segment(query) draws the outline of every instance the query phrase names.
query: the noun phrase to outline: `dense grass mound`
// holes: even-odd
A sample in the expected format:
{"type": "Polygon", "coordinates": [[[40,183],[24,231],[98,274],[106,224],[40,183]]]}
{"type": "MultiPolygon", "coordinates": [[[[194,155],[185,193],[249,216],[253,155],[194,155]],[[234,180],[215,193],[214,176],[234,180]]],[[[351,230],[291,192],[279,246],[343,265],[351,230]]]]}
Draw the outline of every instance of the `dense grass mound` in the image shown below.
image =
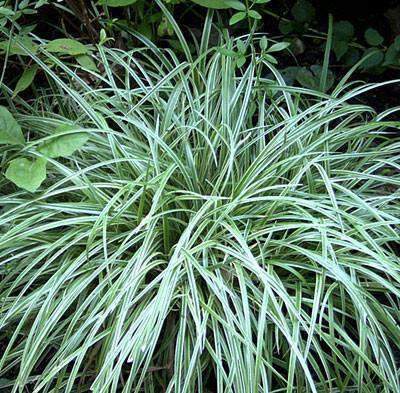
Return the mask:
{"type": "MultiPolygon", "coordinates": [[[[49,139],[57,125],[74,123],[91,134],[88,143],[70,158],[47,159],[48,178],[36,193],[18,190],[2,176],[0,257],[1,343],[0,371],[10,391],[51,392],[230,392],[348,392],[361,387],[363,392],[399,392],[400,386],[396,358],[400,343],[400,262],[395,249],[399,236],[400,141],[389,135],[398,124],[387,120],[390,111],[379,115],[356,99],[374,86],[341,82],[331,95],[286,86],[278,72],[263,60],[256,58],[240,72],[233,67],[232,59],[212,50],[206,56],[207,39],[203,37],[198,60],[181,62],[172,53],[152,47],[130,52],[99,48],[104,72],[83,80],[75,70],[59,62],[58,73],[36,58],[53,83],[16,117],[32,137],[24,153],[39,157],[43,138],[49,139]],[[269,67],[275,78],[266,78],[269,67]]],[[[5,164],[17,154],[17,149],[3,148],[5,164]]]]}

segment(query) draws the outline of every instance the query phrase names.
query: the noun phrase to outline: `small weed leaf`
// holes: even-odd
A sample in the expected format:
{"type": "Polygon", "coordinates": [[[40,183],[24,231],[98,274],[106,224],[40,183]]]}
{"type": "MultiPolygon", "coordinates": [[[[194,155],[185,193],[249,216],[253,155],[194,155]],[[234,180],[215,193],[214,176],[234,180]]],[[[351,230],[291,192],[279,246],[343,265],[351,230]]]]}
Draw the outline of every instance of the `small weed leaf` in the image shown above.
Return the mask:
{"type": "Polygon", "coordinates": [[[388,66],[393,65],[397,65],[399,64],[400,56],[400,50],[397,48],[395,43],[393,43],[393,44],[389,46],[385,54],[385,60],[384,65],[388,66]]]}
{"type": "Polygon", "coordinates": [[[372,46],[377,46],[383,43],[384,39],[383,38],[377,30],[372,28],[368,28],[365,32],[364,36],[367,43],[372,46]]]}
{"type": "Polygon", "coordinates": [[[271,46],[268,50],[268,52],[276,52],[281,51],[287,49],[290,45],[290,43],[284,42],[279,42],[281,43],[276,43],[271,46]]]}
{"type": "Polygon", "coordinates": [[[90,71],[98,71],[98,69],[95,63],[91,57],[87,55],[83,54],[85,55],[80,55],[76,56],[76,60],[81,67],[90,71]]]}
{"type": "Polygon", "coordinates": [[[334,24],[333,29],[333,33],[334,39],[347,42],[351,41],[354,36],[354,27],[350,22],[346,21],[339,21],[335,23],[334,24]]]}
{"type": "Polygon", "coordinates": [[[32,83],[36,75],[38,69],[38,65],[34,65],[29,68],[25,70],[18,81],[14,90],[13,97],[14,97],[21,92],[28,88],[32,83]]]}
{"type": "Polygon", "coordinates": [[[20,126],[11,113],[4,107],[0,105],[0,144],[6,144],[13,145],[24,144],[25,140],[20,126]]]}
{"type": "Polygon", "coordinates": [[[88,49],[87,47],[78,41],[71,39],[67,39],[61,38],[63,39],[56,39],[47,43],[46,47],[47,51],[54,53],[58,53],[67,54],[73,56],[85,54],[87,53],[88,49]]]}
{"type": "Polygon", "coordinates": [[[335,54],[337,59],[339,60],[347,53],[349,46],[348,42],[346,41],[334,41],[333,44],[333,50],[335,54]]]}
{"type": "Polygon", "coordinates": [[[362,64],[361,67],[365,70],[370,69],[376,67],[380,65],[384,59],[384,55],[382,51],[378,50],[375,48],[368,48],[364,53],[364,57],[369,56],[362,64]]]}
{"type": "MultiPolygon", "coordinates": [[[[312,65],[309,70],[305,67],[301,67],[297,73],[296,76],[297,81],[304,87],[313,89],[318,90],[322,71],[322,67],[319,65],[312,65]]],[[[334,82],[334,76],[332,72],[328,71],[326,86],[325,90],[328,91],[332,86],[334,82]]]]}
{"type": "Polygon", "coordinates": [[[45,142],[39,149],[41,153],[50,158],[67,157],[71,155],[85,144],[89,138],[89,134],[85,132],[70,133],[72,131],[76,130],[76,126],[66,124],[58,127],[55,132],[57,134],[62,134],[64,135],[57,136],[45,142]]]}
{"type": "Polygon", "coordinates": [[[242,2],[235,0],[226,0],[226,4],[230,6],[230,8],[240,11],[246,11],[246,6],[242,2]]]}
{"type": "Polygon", "coordinates": [[[313,5],[307,0],[298,0],[293,7],[291,11],[293,16],[294,17],[296,21],[303,23],[311,22],[315,16],[315,9],[313,5]]]}
{"type": "Polygon", "coordinates": [[[246,17],[246,13],[244,12],[236,12],[231,18],[229,22],[230,25],[233,25],[245,19],[246,17]]]}
{"type": "Polygon", "coordinates": [[[261,50],[265,51],[267,49],[268,45],[268,40],[266,36],[263,36],[260,40],[260,46],[261,50]]]}
{"type": "Polygon", "coordinates": [[[37,53],[38,45],[34,43],[30,37],[24,36],[20,36],[13,39],[10,45],[8,40],[0,42],[0,52],[5,52],[8,50],[8,55],[13,55],[28,56],[29,54],[27,51],[34,53],[37,53]]]}
{"type": "Polygon", "coordinates": [[[259,20],[263,18],[262,17],[260,13],[254,10],[250,10],[249,12],[248,10],[248,15],[250,18],[259,20]]]}
{"type": "Polygon", "coordinates": [[[18,158],[11,161],[5,174],[6,178],[12,182],[20,188],[24,189],[30,192],[35,192],[39,187],[46,177],[46,160],[42,158],[37,159],[33,160],[25,158],[18,158]]]}

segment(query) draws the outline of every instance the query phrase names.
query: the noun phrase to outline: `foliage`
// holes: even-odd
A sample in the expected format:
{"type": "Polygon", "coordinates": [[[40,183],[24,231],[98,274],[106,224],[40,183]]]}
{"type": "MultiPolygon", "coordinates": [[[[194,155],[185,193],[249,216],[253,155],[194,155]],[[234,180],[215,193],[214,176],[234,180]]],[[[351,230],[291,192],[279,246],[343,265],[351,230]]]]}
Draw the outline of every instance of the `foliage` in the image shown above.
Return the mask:
{"type": "MultiPolygon", "coordinates": [[[[365,71],[382,73],[387,67],[394,66],[400,66],[400,52],[398,47],[400,36],[397,37],[394,43],[390,44],[384,42],[384,38],[375,28],[369,27],[363,32],[363,42],[359,42],[356,37],[356,31],[354,26],[350,21],[342,20],[334,22],[333,49],[337,61],[342,62],[343,65],[350,67],[363,57],[374,51],[378,53],[371,62],[365,62],[363,67],[365,71]]],[[[307,31],[315,22],[316,9],[309,0],[298,0],[293,6],[291,10],[294,20],[282,19],[279,26],[281,32],[287,36],[301,36],[306,35],[307,31]]]]}
{"type": "Polygon", "coordinates": [[[6,107],[0,106],[0,144],[4,144],[15,145],[22,144],[24,143],[24,139],[21,128],[13,116],[6,107]]]}
{"type": "MultiPolygon", "coordinates": [[[[35,28],[36,18],[48,6],[60,13],[62,24],[74,29],[79,25],[80,29],[74,33],[81,36],[83,31],[87,32],[86,40],[79,39],[68,42],[77,49],[70,51],[58,48],[59,53],[76,55],[76,61],[85,68],[94,71],[96,67],[90,56],[83,56],[84,44],[96,44],[100,41],[99,32],[104,31],[113,42],[123,46],[122,50],[138,46],[137,38],[132,37],[133,32],[139,33],[159,45],[160,41],[176,50],[180,49],[179,41],[174,32],[174,27],[155,2],[149,2],[145,0],[107,0],[91,3],[90,7],[84,7],[79,0],[67,0],[61,4],[54,0],[36,1],[22,0],[15,8],[13,2],[7,0],[2,4],[0,16],[1,24],[21,21],[19,35],[30,41],[28,33],[35,28]],[[32,22],[26,22],[30,15],[32,22]],[[70,18],[76,18],[70,24],[70,18]],[[75,47],[81,45],[80,50],[75,47]]],[[[280,7],[279,3],[268,0],[162,0],[163,5],[184,24],[182,15],[187,16],[189,20],[199,20],[197,27],[203,23],[207,9],[218,11],[220,15],[220,27],[229,27],[233,35],[247,34],[249,30],[266,32],[279,28],[285,42],[291,43],[291,50],[296,54],[299,45],[301,54],[309,47],[319,47],[322,55],[326,35],[315,29],[321,29],[321,24],[317,20],[316,3],[309,0],[295,0],[290,2],[287,9],[280,7]],[[279,9],[280,14],[273,13],[275,8],[279,9]],[[310,34],[315,38],[310,39],[310,34]]],[[[332,47],[336,64],[348,69],[362,58],[374,52],[359,70],[372,74],[381,74],[390,68],[400,68],[400,36],[390,41],[372,26],[368,26],[362,31],[358,31],[350,21],[338,20],[334,22],[332,47]]],[[[0,44],[0,52],[6,52],[7,46],[9,55],[25,55],[25,51],[5,39],[0,44]]],[[[61,29],[54,42],[49,44],[50,49],[57,50],[57,42],[61,44],[71,39],[71,31],[61,29]]],[[[31,50],[37,49],[27,40],[25,46],[29,45],[31,50]]],[[[307,63],[308,68],[313,65],[318,67],[318,63],[307,63]]],[[[279,41],[283,38],[271,36],[279,41]]],[[[301,78],[293,78],[298,82],[301,78]]],[[[298,72],[304,72],[299,67],[298,72]]]]}
{"type": "Polygon", "coordinates": [[[28,191],[32,192],[36,191],[46,177],[46,160],[42,158],[40,159],[30,160],[26,158],[17,158],[12,160],[9,164],[6,172],[5,177],[19,187],[28,191]]]}
{"type": "Polygon", "coordinates": [[[104,69],[81,75],[77,68],[39,44],[40,53],[29,52],[29,58],[41,67],[50,84],[41,86],[31,106],[16,94],[12,103],[20,110],[2,113],[20,142],[19,126],[27,137],[23,145],[1,144],[7,176],[1,178],[0,251],[1,342],[6,343],[0,358],[0,370],[3,387],[16,391],[175,392],[273,392],[288,391],[332,392],[353,390],[399,392],[400,384],[395,357],[399,350],[400,290],[399,260],[393,245],[399,238],[399,139],[388,135],[400,125],[388,119],[395,109],[377,115],[370,107],[357,103],[356,98],[377,86],[351,83],[347,74],[327,95],[327,62],[319,72],[321,90],[290,87],[267,56],[284,47],[265,38],[233,39],[219,35],[217,49],[210,45],[213,29],[209,17],[195,56],[169,13],[165,11],[186,58],[148,42],[130,51],[98,45],[92,56],[104,69]],[[48,176],[33,195],[34,184],[26,184],[26,171],[33,171],[32,183],[42,176],[45,162],[48,176]],[[230,51],[250,56],[240,68],[230,51]],[[29,190],[17,189],[12,182],[29,190]]]}

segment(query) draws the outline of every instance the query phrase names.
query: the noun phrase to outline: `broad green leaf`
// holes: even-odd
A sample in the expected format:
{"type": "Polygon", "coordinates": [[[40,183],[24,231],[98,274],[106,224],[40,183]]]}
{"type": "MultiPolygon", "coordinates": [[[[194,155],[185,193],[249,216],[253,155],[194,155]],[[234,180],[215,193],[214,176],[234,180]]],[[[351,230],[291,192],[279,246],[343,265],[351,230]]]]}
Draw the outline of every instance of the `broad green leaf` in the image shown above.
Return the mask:
{"type": "MultiPolygon", "coordinates": [[[[296,77],[297,81],[304,87],[310,88],[312,89],[319,90],[319,85],[321,77],[322,69],[321,65],[312,65],[309,70],[305,67],[299,68],[296,77]]],[[[332,86],[334,82],[334,75],[329,69],[327,76],[325,91],[329,90],[332,86]]]]}
{"type": "Polygon", "coordinates": [[[22,144],[25,142],[23,134],[20,126],[14,118],[12,114],[4,107],[0,105],[0,144],[6,144],[15,145],[22,144]]]}
{"type": "Polygon", "coordinates": [[[0,7],[0,15],[6,16],[10,16],[14,15],[14,11],[9,8],[4,7],[0,7]]]}
{"type": "Polygon", "coordinates": [[[224,0],[190,0],[193,2],[199,5],[207,8],[218,9],[227,9],[231,8],[229,4],[224,0]]]}
{"type": "Polygon", "coordinates": [[[157,35],[161,37],[166,36],[173,36],[174,32],[173,26],[172,25],[165,16],[163,16],[161,21],[158,25],[157,30],[157,35]]]}
{"type": "Polygon", "coordinates": [[[248,15],[250,18],[257,19],[262,19],[262,18],[261,14],[254,10],[250,10],[248,11],[248,15]]]}
{"type": "Polygon", "coordinates": [[[244,65],[246,61],[246,57],[242,55],[237,58],[236,63],[237,67],[240,68],[244,65]]]}
{"type": "Polygon", "coordinates": [[[346,53],[349,47],[349,45],[347,41],[341,40],[335,40],[333,43],[333,50],[336,56],[337,60],[340,60],[346,53]]]}
{"type": "Polygon", "coordinates": [[[292,14],[296,21],[303,23],[310,22],[312,21],[315,15],[315,9],[313,5],[307,0],[298,0],[292,8],[291,10],[292,14]]]}
{"type": "Polygon", "coordinates": [[[32,83],[34,79],[38,69],[38,65],[34,65],[29,68],[25,70],[19,79],[17,83],[13,93],[13,97],[14,97],[19,93],[23,91],[29,87],[32,83]]]}
{"type": "Polygon", "coordinates": [[[72,133],[70,132],[76,130],[77,126],[66,124],[60,126],[55,129],[55,134],[61,134],[52,138],[45,142],[39,149],[40,152],[46,156],[51,158],[66,157],[71,155],[85,144],[89,138],[89,134],[85,132],[80,132],[72,133]]]}
{"type": "Polygon", "coordinates": [[[238,49],[238,52],[241,54],[246,54],[248,48],[247,47],[245,42],[241,39],[239,39],[236,44],[238,49]]]}
{"type": "Polygon", "coordinates": [[[136,26],[136,30],[150,40],[154,39],[153,38],[153,34],[151,26],[151,24],[144,22],[136,26]]]}
{"type": "MultiPolygon", "coordinates": [[[[327,91],[333,86],[335,79],[335,77],[332,71],[330,70],[328,70],[327,74],[327,78],[326,82],[325,91],[327,91]]],[[[321,79],[321,75],[323,70],[323,67],[320,65],[312,65],[310,68],[313,73],[318,81],[321,79]]]]}
{"type": "Polygon", "coordinates": [[[397,48],[395,43],[391,44],[393,45],[390,45],[385,54],[385,60],[384,65],[388,66],[389,65],[399,65],[400,57],[400,52],[397,48]]]}
{"type": "Polygon", "coordinates": [[[278,62],[275,57],[272,57],[274,56],[268,54],[264,54],[263,57],[264,59],[272,64],[277,64],[278,62]]]}
{"type": "Polygon", "coordinates": [[[239,39],[236,44],[238,49],[238,52],[242,54],[245,54],[246,53],[247,49],[245,42],[243,40],[239,39]]]}
{"type": "Polygon", "coordinates": [[[359,49],[350,47],[348,51],[346,53],[343,58],[343,61],[346,66],[350,67],[357,63],[359,60],[361,56],[361,52],[359,49]]]}
{"type": "Polygon", "coordinates": [[[12,39],[10,46],[9,45],[9,41],[0,41],[0,52],[5,52],[9,49],[9,55],[16,55],[27,56],[29,55],[24,48],[33,53],[37,53],[38,45],[36,45],[30,37],[24,36],[20,36],[12,39]]]}
{"type": "Polygon", "coordinates": [[[230,8],[240,11],[246,11],[246,5],[241,2],[237,0],[225,0],[226,4],[230,6],[230,8]]]}
{"type": "Polygon", "coordinates": [[[341,41],[350,42],[352,39],[354,35],[354,27],[350,22],[346,21],[339,21],[333,24],[333,32],[334,40],[341,41]]]}
{"type": "Polygon", "coordinates": [[[79,65],[88,70],[93,71],[98,71],[98,69],[95,63],[91,57],[87,55],[80,55],[76,56],[76,61],[77,61],[79,65]]]}
{"type": "Polygon", "coordinates": [[[18,3],[18,9],[23,10],[28,9],[30,1],[31,0],[23,0],[18,3]]]}
{"type": "Polygon", "coordinates": [[[361,65],[361,66],[364,70],[369,69],[376,67],[380,65],[384,59],[384,55],[382,51],[378,50],[375,48],[370,48],[365,51],[364,52],[364,57],[368,55],[370,55],[361,65]]]}
{"type": "Polygon", "coordinates": [[[85,54],[87,53],[88,49],[87,47],[78,41],[72,39],[62,38],[60,39],[56,39],[47,43],[46,48],[49,52],[56,53],[60,53],[67,54],[73,56],[85,54]]]}
{"type": "Polygon", "coordinates": [[[394,44],[396,49],[399,51],[400,51],[400,35],[398,35],[395,39],[393,44],[394,44]]]}
{"type": "Polygon", "coordinates": [[[276,52],[281,51],[289,47],[290,45],[290,43],[286,42],[279,42],[274,44],[268,49],[268,53],[272,52],[276,52]]]}
{"type": "Polygon", "coordinates": [[[296,80],[297,74],[301,68],[302,67],[293,66],[289,66],[282,70],[282,75],[287,85],[293,85],[294,81],[296,80]]]}
{"type": "Polygon", "coordinates": [[[99,0],[99,4],[101,5],[105,5],[111,7],[121,7],[131,5],[137,2],[139,0],[99,0]]]}
{"type": "Polygon", "coordinates": [[[281,20],[278,27],[281,33],[283,34],[287,34],[291,33],[294,29],[294,25],[292,21],[281,20]]]}
{"type": "Polygon", "coordinates": [[[48,0],[37,0],[34,8],[36,9],[48,4],[48,0]]]}
{"type": "Polygon", "coordinates": [[[244,12],[236,12],[230,19],[229,24],[232,25],[233,25],[241,21],[246,18],[246,13],[244,12]]]}
{"type": "Polygon", "coordinates": [[[260,46],[261,50],[265,51],[267,49],[268,45],[268,40],[266,36],[263,36],[260,40],[260,46]]]}
{"type": "Polygon", "coordinates": [[[296,75],[296,78],[299,83],[304,87],[315,89],[318,89],[319,85],[319,79],[315,77],[315,75],[308,69],[304,67],[301,67],[298,71],[296,75]]]}
{"type": "Polygon", "coordinates": [[[364,35],[365,39],[368,44],[372,46],[376,46],[382,44],[384,40],[384,39],[381,35],[377,30],[372,28],[368,28],[365,32],[364,35]]]}
{"type": "Polygon", "coordinates": [[[24,189],[31,192],[35,192],[39,187],[46,177],[46,160],[42,158],[37,159],[33,160],[25,158],[18,158],[11,161],[9,165],[5,174],[6,178],[12,182],[20,188],[24,189]]]}
{"type": "Polygon", "coordinates": [[[225,48],[220,48],[219,47],[218,52],[225,56],[233,58],[233,57],[237,57],[238,55],[235,51],[225,48]]]}

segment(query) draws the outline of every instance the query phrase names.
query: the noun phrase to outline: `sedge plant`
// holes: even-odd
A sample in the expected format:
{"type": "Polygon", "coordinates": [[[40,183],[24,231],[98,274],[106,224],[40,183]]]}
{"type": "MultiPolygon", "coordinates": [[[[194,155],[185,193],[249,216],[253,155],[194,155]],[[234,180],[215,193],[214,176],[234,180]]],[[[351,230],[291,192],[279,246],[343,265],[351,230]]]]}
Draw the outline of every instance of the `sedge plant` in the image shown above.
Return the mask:
{"type": "MultiPolygon", "coordinates": [[[[46,160],[47,177],[35,192],[19,189],[3,175],[0,181],[0,278],[0,375],[3,388],[11,392],[238,392],[400,392],[398,353],[400,344],[400,263],[398,253],[400,210],[400,144],[397,136],[396,108],[379,114],[357,98],[380,85],[349,82],[350,72],[330,92],[287,86],[276,66],[259,54],[256,37],[252,39],[253,54],[241,68],[235,68],[235,60],[208,45],[212,23],[208,17],[195,57],[176,25],[186,57],[184,61],[169,49],[159,49],[142,37],[143,46],[130,52],[98,46],[98,58],[104,72],[89,71],[90,79],[47,52],[55,67],[32,53],[32,58],[46,74],[50,85],[41,89],[30,103],[16,97],[14,115],[28,139],[22,153],[29,158],[46,160]],[[55,138],[54,130],[67,124],[88,138],[71,156],[54,158],[40,147],[55,138]]],[[[4,168],[22,152],[17,146],[2,146],[4,168]]],[[[221,45],[235,49],[236,40],[221,40],[221,45]]]]}

